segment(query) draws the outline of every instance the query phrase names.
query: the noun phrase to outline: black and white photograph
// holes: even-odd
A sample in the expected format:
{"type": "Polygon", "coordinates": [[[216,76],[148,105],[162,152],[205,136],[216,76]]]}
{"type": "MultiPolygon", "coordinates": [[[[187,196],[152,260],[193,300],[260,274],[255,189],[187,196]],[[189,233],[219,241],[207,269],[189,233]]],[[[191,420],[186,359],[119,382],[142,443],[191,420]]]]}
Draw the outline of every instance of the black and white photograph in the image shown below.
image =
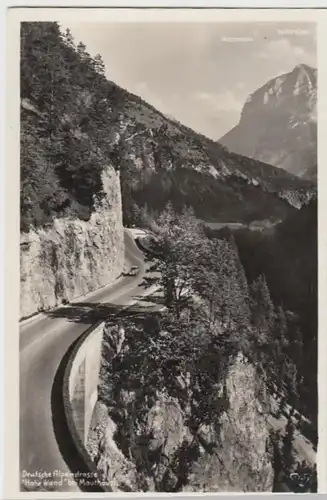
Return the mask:
{"type": "Polygon", "coordinates": [[[160,19],[160,10],[156,22],[121,16],[118,23],[106,13],[102,19],[78,15],[20,22],[20,130],[20,289],[19,322],[19,492],[124,493],[317,493],[318,406],[317,107],[317,26],[310,16],[279,21],[253,16],[239,22],[236,11],[227,20],[208,12],[208,20],[160,19]]]}

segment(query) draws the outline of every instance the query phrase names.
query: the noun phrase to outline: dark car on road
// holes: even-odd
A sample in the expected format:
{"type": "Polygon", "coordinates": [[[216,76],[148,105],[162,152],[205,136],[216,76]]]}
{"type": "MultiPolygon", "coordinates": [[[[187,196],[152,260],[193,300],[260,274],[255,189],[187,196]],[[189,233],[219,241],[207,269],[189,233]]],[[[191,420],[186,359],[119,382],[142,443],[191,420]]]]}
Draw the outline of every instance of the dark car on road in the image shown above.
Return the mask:
{"type": "Polygon", "coordinates": [[[138,266],[133,266],[129,269],[131,270],[125,271],[123,272],[123,276],[136,276],[138,274],[139,270],[138,266]]]}

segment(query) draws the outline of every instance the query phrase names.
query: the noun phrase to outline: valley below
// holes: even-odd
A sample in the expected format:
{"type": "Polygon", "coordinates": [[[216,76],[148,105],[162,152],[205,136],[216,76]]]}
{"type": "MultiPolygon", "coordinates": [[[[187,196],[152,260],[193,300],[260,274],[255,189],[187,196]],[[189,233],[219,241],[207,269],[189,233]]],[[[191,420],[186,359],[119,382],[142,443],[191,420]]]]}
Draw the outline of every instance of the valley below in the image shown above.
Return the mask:
{"type": "Polygon", "coordinates": [[[218,230],[227,227],[232,230],[245,229],[256,230],[261,231],[273,228],[277,224],[282,221],[277,221],[271,222],[273,221],[267,220],[255,220],[246,224],[242,222],[215,222],[203,221],[205,225],[214,230],[218,230]]]}
{"type": "Polygon", "coordinates": [[[72,474],[73,480],[53,487],[51,491],[198,493],[231,492],[317,492],[318,407],[317,368],[318,334],[317,249],[317,186],[314,147],[315,70],[303,65],[258,89],[245,104],[239,125],[218,142],[171,118],[107,78],[101,55],[91,56],[81,42],[76,46],[69,29],[64,33],[58,23],[22,23],[21,40],[21,142],[20,337],[20,470],[22,491],[50,491],[41,480],[37,485],[24,479],[38,472],[72,474]],[[300,100],[305,100],[306,121],[290,137],[299,137],[307,154],[294,153],[293,142],[283,161],[269,153],[281,150],[280,139],[290,129],[277,114],[295,114],[300,100]],[[252,132],[260,127],[263,119],[279,127],[272,144],[252,132]],[[92,471],[97,477],[97,483],[86,485],[80,475],[92,471]]]}

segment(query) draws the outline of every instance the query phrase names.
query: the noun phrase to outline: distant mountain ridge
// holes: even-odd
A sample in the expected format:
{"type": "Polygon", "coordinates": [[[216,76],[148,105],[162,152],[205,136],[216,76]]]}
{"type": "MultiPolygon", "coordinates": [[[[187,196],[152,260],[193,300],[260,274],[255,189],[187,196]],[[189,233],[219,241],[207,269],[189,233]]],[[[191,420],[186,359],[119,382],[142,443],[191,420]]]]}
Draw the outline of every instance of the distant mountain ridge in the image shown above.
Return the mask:
{"type": "Polygon", "coordinates": [[[307,169],[301,174],[301,178],[317,182],[317,164],[312,166],[307,169]]]}
{"type": "Polygon", "coordinates": [[[290,72],[274,78],[250,95],[243,108],[239,124],[221,138],[219,142],[230,150],[273,165],[284,169],[296,175],[300,175],[307,169],[314,166],[317,162],[317,70],[305,64],[299,64],[290,72]]]}
{"type": "Polygon", "coordinates": [[[128,220],[135,205],[141,207],[146,205],[149,211],[160,211],[169,200],[177,210],[187,206],[192,206],[197,216],[208,221],[248,222],[261,219],[280,220],[293,208],[299,208],[311,198],[316,192],[314,183],[299,178],[281,169],[276,168],[268,164],[230,152],[220,144],[165,116],[138,97],[110,82],[111,89],[108,98],[110,107],[120,110],[113,126],[117,127],[119,138],[116,161],[120,169],[123,194],[124,217],[128,220]]]}
{"type": "Polygon", "coordinates": [[[170,201],[176,210],[192,207],[197,217],[207,221],[224,222],[249,222],[262,219],[281,220],[290,211],[300,207],[316,194],[315,184],[310,181],[297,178],[283,170],[229,151],[218,143],[166,116],[140,98],[106,79],[104,65],[100,55],[92,58],[82,43],[75,45],[70,32],[61,34],[57,23],[25,23],[23,27],[21,69],[21,99],[22,105],[21,142],[22,187],[21,192],[22,230],[26,231],[31,226],[45,226],[55,218],[72,217],[88,221],[99,204],[107,200],[103,184],[103,171],[108,167],[113,168],[120,176],[124,222],[128,223],[140,209],[158,214],[170,201]],[[53,86],[54,81],[61,83],[53,86]]]}

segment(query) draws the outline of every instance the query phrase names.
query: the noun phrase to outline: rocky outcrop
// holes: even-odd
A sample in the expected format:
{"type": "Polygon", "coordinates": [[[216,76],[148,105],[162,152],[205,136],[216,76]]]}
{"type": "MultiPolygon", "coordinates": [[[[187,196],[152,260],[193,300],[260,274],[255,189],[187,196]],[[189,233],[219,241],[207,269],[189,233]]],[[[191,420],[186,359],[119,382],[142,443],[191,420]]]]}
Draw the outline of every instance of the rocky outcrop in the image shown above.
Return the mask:
{"type": "Polygon", "coordinates": [[[137,473],[135,465],[126,458],[115,442],[115,435],[117,427],[108,414],[108,410],[103,403],[97,402],[94,413],[93,429],[90,431],[87,449],[90,456],[96,465],[102,480],[114,491],[135,491],[138,489],[137,480],[137,473]]]}
{"type": "Polygon", "coordinates": [[[24,318],[38,312],[56,307],[64,301],[69,301],[108,284],[117,278],[123,270],[124,258],[124,239],[122,217],[122,208],[119,176],[111,166],[103,168],[102,177],[103,190],[105,194],[100,201],[95,200],[95,208],[89,220],[85,221],[72,218],[64,218],[56,219],[46,227],[31,230],[27,233],[21,233],[20,254],[20,317],[24,318]]]}
{"type": "Polygon", "coordinates": [[[287,200],[290,205],[298,209],[302,209],[301,208],[309,203],[311,199],[315,199],[316,198],[316,194],[312,194],[314,193],[309,191],[295,192],[287,191],[283,191],[279,194],[281,198],[287,200]]]}
{"type": "Polygon", "coordinates": [[[282,168],[291,173],[301,176],[302,172],[317,163],[317,70],[304,64],[299,64],[291,72],[279,76],[271,80],[250,95],[243,108],[239,124],[218,141],[232,151],[282,168]]]}
{"type": "Polygon", "coordinates": [[[184,440],[190,441],[192,439],[192,435],[185,424],[185,416],[176,398],[172,398],[163,392],[158,395],[156,403],[149,411],[147,422],[147,434],[152,435],[149,444],[150,450],[156,450],[160,449],[163,454],[169,457],[175,452],[178,447],[182,444],[184,440]]]}
{"type": "Polygon", "coordinates": [[[183,491],[220,492],[265,492],[272,491],[273,477],[272,459],[269,448],[269,431],[267,418],[269,414],[269,398],[265,388],[254,367],[243,355],[239,354],[229,368],[225,381],[226,393],[229,404],[229,408],[222,416],[219,423],[219,435],[213,425],[201,430],[203,440],[214,447],[211,452],[205,451],[193,467],[189,479],[189,483],[183,491]]]}
{"type": "MultiPolygon", "coordinates": [[[[227,409],[217,417],[217,421],[201,425],[196,431],[189,426],[190,416],[188,407],[180,404],[177,398],[171,396],[164,390],[156,392],[156,400],[148,412],[143,425],[137,424],[137,416],[129,414],[135,426],[132,431],[137,448],[130,456],[120,450],[120,440],[117,426],[109,416],[110,410],[102,403],[98,403],[103,416],[95,424],[89,436],[88,449],[104,481],[108,482],[114,491],[248,492],[272,492],[273,476],[272,458],[269,442],[269,429],[268,418],[270,410],[268,393],[254,366],[240,353],[230,363],[219,393],[223,391],[228,402],[227,409]]],[[[136,395],[130,393],[130,401],[136,395]]]]}

